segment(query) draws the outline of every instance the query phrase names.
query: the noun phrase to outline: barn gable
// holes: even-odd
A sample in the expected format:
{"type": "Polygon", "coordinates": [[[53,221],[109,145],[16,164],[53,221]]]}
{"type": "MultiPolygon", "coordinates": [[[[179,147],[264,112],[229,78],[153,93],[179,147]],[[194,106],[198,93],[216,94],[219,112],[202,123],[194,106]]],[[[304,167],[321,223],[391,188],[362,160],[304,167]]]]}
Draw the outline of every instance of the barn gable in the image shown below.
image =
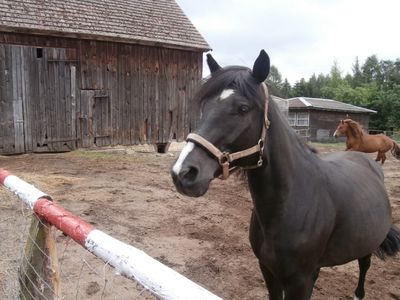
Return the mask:
{"type": "Polygon", "coordinates": [[[203,52],[209,49],[208,45],[173,0],[148,1],[123,0],[77,1],[6,0],[0,3],[0,111],[0,153],[15,153],[53,151],[67,151],[80,147],[104,146],[121,144],[128,145],[143,143],[166,144],[172,139],[183,140],[195,123],[197,118],[191,99],[201,80],[203,52]]]}

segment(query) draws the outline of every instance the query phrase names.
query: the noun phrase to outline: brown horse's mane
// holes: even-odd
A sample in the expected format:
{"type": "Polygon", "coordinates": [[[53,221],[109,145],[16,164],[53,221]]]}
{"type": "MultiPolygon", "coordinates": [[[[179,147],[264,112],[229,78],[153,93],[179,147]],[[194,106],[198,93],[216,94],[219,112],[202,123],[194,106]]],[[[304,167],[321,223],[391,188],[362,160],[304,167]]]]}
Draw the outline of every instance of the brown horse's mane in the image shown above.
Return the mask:
{"type": "Polygon", "coordinates": [[[345,119],[343,122],[347,123],[355,138],[359,138],[361,139],[363,137],[364,133],[363,127],[357,122],[351,119],[345,119]]]}

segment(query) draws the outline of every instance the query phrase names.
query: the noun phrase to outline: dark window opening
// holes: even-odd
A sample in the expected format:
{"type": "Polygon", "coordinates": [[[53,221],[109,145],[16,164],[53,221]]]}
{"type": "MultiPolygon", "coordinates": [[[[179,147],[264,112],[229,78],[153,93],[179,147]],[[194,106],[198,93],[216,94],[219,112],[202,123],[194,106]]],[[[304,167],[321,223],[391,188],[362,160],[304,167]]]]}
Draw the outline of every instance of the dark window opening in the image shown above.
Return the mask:
{"type": "Polygon", "coordinates": [[[37,58],[42,58],[43,56],[43,48],[37,48],[36,51],[37,58]]]}

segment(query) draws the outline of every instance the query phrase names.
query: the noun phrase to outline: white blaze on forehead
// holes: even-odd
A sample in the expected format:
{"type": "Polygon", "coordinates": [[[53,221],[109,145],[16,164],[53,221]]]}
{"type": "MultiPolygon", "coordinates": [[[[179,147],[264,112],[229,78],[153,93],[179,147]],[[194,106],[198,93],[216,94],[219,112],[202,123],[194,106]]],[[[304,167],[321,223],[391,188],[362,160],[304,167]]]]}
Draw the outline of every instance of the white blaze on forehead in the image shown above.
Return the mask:
{"type": "Polygon", "coordinates": [[[183,149],[178,159],[171,170],[177,175],[180,173],[182,166],[182,165],[184,161],[188,155],[194,148],[195,144],[191,142],[188,142],[183,149]]]}
{"type": "Polygon", "coordinates": [[[222,100],[220,101],[224,100],[230,96],[235,92],[233,89],[227,89],[223,90],[219,98],[219,100],[222,100]]]}

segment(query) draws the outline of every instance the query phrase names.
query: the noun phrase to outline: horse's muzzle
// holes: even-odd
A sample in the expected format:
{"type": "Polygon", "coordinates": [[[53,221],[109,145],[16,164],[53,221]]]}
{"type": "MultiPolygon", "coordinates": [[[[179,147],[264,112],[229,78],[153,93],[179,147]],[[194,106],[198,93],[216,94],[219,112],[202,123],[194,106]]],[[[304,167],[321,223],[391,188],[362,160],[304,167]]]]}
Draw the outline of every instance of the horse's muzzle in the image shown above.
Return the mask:
{"type": "Polygon", "coordinates": [[[194,167],[188,167],[183,169],[177,174],[171,170],[171,176],[174,184],[178,192],[184,195],[191,197],[199,197],[203,195],[207,192],[209,185],[210,181],[206,182],[199,182],[198,178],[199,170],[194,167]]]}
{"type": "Polygon", "coordinates": [[[340,135],[336,130],[333,135],[333,137],[338,138],[340,135]]]}

